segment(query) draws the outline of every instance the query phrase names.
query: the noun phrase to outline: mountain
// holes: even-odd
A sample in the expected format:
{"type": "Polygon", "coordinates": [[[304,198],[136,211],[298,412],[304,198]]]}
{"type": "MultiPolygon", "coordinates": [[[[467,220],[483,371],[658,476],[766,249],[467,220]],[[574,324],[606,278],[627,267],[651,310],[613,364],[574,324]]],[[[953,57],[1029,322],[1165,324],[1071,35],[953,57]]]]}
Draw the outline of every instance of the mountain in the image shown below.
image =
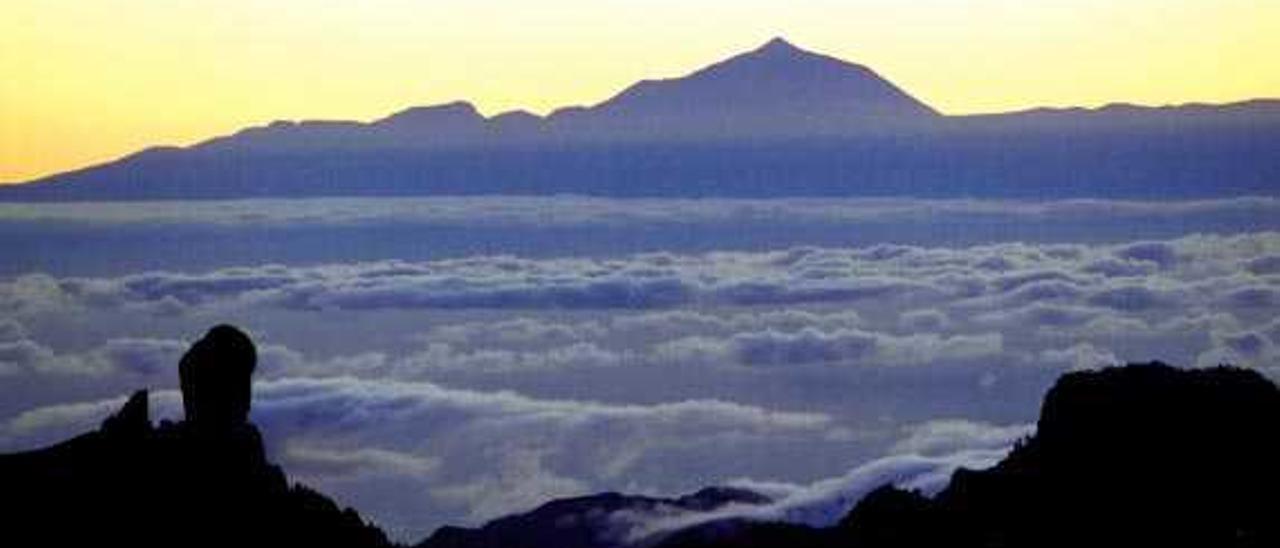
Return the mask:
{"type": "MultiPolygon", "coordinates": [[[[1178,370],[1158,363],[1066,375],[1046,394],[1035,434],[992,470],[957,472],[948,488],[926,504],[903,504],[904,510],[923,516],[910,527],[947,536],[953,546],[989,546],[1000,542],[1026,546],[1280,546],[1280,522],[1275,521],[1280,474],[1273,466],[1280,458],[1280,389],[1256,372],[1236,369],[1178,370]]],[[[843,526],[849,531],[870,530],[856,509],[843,526]]]]}
{"type": "Polygon", "coordinates": [[[768,497],[748,490],[724,487],[709,487],[692,494],[674,498],[659,498],[609,493],[552,501],[529,512],[498,519],[476,529],[442,527],[415,547],[420,548],[487,548],[492,547],[515,548],[621,548],[633,545],[636,540],[629,538],[631,526],[645,519],[716,510],[731,505],[757,505],[771,502],[768,497]]]}
{"type": "Polygon", "coordinates": [[[737,522],[710,525],[677,534],[659,546],[666,548],[735,548],[772,546],[877,548],[1033,546],[1049,548],[1083,546],[1252,547],[1280,546],[1280,523],[1275,520],[1280,473],[1274,466],[1280,457],[1280,389],[1256,372],[1238,369],[1182,370],[1155,363],[1064,375],[1047,394],[1035,432],[991,470],[957,470],[947,488],[933,498],[887,485],[870,493],[834,528],[814,529],[796,525],[737,522]]]}
{"type": "Polygon", "coordinates": [[[373,122],[331,121],[275,122],[189,146],[152,148],[112,162],[0,189],[2,201],[73,200],[224,199],[264,197],[502,195],[584,195],[610,197],[851,197],[1180,199],[1280,195],[1280,154],[1280,100],[1259,100],[1223,105],[1142,106],[1112,105],[1096,109],[1046,109],[978,116],[944,116],[864,66],[803,50],[780,38],[680,78],[639,82],[597,106],[564,108],[544,117],[517,111],[486,118],[467,102],[411,108],[373,122]]]}
{"type": "Polygon", "coordinates": [[[882,129],[938,118],[938,113],[865,67],[806,51],[778,38],[758,48],[680,78],[640,82],[592,108],[573,107],[560,109],[545,118],[522,112],[510,112],[486,119],[469,103],[460,101],[436,106],[411,108],[367,124],[335,121],[278,122],[205,143],[200,147],[218,150],[413,149],[424,149],[565,143],[731,140],[744,137],[807,137],[882,129]]]}
{"type": "Polygon", "coordinates": [[[808,137],[872,130],[938,118],[938,113],[864,66],[805,51],[778,37],[761,47],[677,79],[641,81],[592,109],[563,109],[551,115],[552,126],[599,137],[641,140],[694,139],[730,139],[743,136],[808,137]]]}
{"type": "Polygon", "coordinates": [[[247,420],[250,376],[257,353],[245,335],[225,325],[211,331],[184,356],[181,370],[186,421],[151,424],[146,391],[137,392],[97,430],[44,449],[0,456],[0,514],[5,518],[0,531],[5,545],[189,547],[260,546],[333,546],[382,548],[392,546],[383,533],[350,509],[342,509],[330,499],[307,487],[289,483],[281,469],[266,460],[261,435],[247,420]]]}
{"type": "Polygon", "coordinates": [[[1265,547],[1280,545],[1280,523],[1274,519],[1280,488],[1280,428],[1280,388],[1255,372],[1227,367],[1204,370],[1182,370],[1158,362],[1071,373],[1060,378],[1046,395],[1036,430],[995,467],[985,470],[958,470],[944,490],[932,498],[886,484],[867,495],[836,525],[828,528],[736,518],[708,521],[674,532],[620,541],[631,522],[621,518],[675,502],[611,494],[552,502],[532,512],[497,520],[477,530],[443,528],[419,546],[426,548],[492,548],[549,546],[583,548],[848,548],[1151,546],[1182,547],[1265,547]]]}

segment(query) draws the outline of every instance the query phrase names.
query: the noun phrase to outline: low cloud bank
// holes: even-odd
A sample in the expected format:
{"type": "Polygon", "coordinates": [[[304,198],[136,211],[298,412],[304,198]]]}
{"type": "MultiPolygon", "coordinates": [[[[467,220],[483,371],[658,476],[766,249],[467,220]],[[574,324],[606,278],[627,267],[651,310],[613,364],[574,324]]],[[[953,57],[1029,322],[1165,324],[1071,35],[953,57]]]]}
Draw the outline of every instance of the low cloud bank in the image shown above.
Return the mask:
{"type": "Polygon", "coordinates": [[[615,199],[572,196],[544,197],[503,196],[499,197],[369,198],[263,199],[212,201],[22,203],[0,203],[0,222],[54,222],[112,224],[206,224],[232,226],[301,225],[345,225],[379,223],[399,223],[439,226],[545,226],[693,224],[734,224],[772,222],[815,224],[918,221],[942,217],[1050,221],[1087,221],[1093,219],[1185,218],[1189,216],[1274,216],[1280,213],[1280,199],[1261,197],[1176,201],[1076,200],[1044,201],[965,200],[935,200],[904,198],[742,199],[615,199]]]}
{"type": "Polygon", "coordinates": [[[1014,425],[1032,419],[1041,389],[1061,371],[1149,359],[1203,366],[1231,363],[1280,374],[1280,232],[1259,232],[1234,236],[1200,235],[1093,245],[1008,243],[955,247],[884,245],[853,247],[797,246],[762,252],[637,253],[608,257],[541,258],[498,255],[423,261],[366,261],[297,265],[255,265],[205,270],[152,270],[105,276],[22,275],[0,278],[0,441],[3,451],[35,447],[93,427],[135,387],[152,387],[158,413],[176,413],[176,362],[193,337],[213,323],[232,320],[256,335],[261,358],[255,415],[287,470],[369,512],[404,538],[418,537],[441,523],[472,524],[555,497],[607,490],[671,494],[736,477],[763,478],[750,484],[781,497],[761,513],[820,524],[880,482],[934,489],[953,467],[988,464],[1026,429],[1014,425]],[[844,476],[849,464],[894,455],[844,476]]]}

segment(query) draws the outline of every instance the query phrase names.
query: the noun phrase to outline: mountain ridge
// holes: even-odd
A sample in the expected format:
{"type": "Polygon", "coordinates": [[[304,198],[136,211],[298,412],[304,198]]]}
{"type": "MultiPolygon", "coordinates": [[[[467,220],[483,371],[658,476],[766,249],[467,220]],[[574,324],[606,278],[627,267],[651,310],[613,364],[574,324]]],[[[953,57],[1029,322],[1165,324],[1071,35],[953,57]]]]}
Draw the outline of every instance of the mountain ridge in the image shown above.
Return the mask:
{"type": "Polygon", "coordinates": [[[158,200],[338,196],[578,195],[609,197],[790,197],[1079,198],[1168,199],[1280,194],[1280,156],[1268,153],[1280,142],[1280,99],[1259,99],[1221,105],[1194,104],[1148,107],[1118,103],[1095,108],[1039,108],[1008,113],[950,116],[940,113],[865,66],[801,49],[781,39],[679,77],[640,81],[594,106],[561,108],[543,117],[520,110],[485,116],[466,100],[406,108],[370,122],[331,120],[276,121],[182,147],[152,147],[111,162],[0,187],[0,201],[158,200]]]}

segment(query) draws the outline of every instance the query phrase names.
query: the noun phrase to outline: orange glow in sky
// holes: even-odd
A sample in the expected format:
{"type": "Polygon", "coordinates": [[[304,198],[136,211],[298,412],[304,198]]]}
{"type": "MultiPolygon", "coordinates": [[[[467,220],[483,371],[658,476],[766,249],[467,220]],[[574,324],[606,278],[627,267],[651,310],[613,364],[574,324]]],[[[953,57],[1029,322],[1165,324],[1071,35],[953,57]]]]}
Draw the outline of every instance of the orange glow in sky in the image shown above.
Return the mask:
{"type": "Polygon", "coordinates": [[[685,1],[663,0],[546,0],[541,2],[409,0],[179,0],[5,0],[0,6],[0,182],[15,182],[106,161],[151,145],[191,143],[276,119],[374,119],[409,106],[467,99],[489,114],[519,108],[544,113],[558,106],[598,103],[638,79],[676,76],[783,35],[799,46],[868,65],[941,111],[954,114],[1011,110],[1036,106],[1092,106],[1118,101],[1152,104],[1231,101],[1280,95],[1280,2],[1256,0],[1065,0],[1035,3],[1022,0],[685,1]]]}

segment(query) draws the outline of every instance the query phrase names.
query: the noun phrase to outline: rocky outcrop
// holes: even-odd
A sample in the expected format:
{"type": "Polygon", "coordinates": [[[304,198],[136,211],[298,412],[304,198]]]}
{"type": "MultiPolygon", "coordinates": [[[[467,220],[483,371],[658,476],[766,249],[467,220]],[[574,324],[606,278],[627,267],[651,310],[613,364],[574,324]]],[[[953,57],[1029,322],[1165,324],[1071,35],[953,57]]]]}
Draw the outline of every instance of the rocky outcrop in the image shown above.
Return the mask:
{"type": "Polygon", "coordinates": [[[30,545],[65,546],[315,546],[378,547],[390,545],[383,533],[349,509],[341,509],[330,499],[304,486],[289,483],[283,471],[266,459],[260,432],[247,419],[250,400],[249,387],[255,359],[254,345],[245,334],[230,326],[218,326],[197,342],[180,362],[186,421],[151,425],[146,391],[136,392],[117,413],[105,420],[101,428],[48,448],[0,457],[0,515],[4,515],[3,537],[10,542],[21,538],[30,545]]]}
{"type": "Polygon", "coordinates": [[[1211,547],[1280,546],[1280,503],[1280,473],[1274,465],[1280,461],[1280,390],[1256,372],[1238,369],[1181,370],[1157,363],[1064,375],[1046,395],[1035,435],[1018,446],[1007,458],[989,471],[959,471],[944,491],[931,500],[886,488],[864,499],[843,524],[850,535],[865,538],[856,546],[881,547],[914,546],[900,539],[919,539],[923,530],[953,546],[1198,546],[1211,547]],[[868,539],[867,531],[882,532],[868,539]]]}
{"type": "Polygon", "coordinates": [[[186,423],[194,427],[231,428],[247,422],[251,399],[251,377],[256,365],[256,349],[249,337],[237,328],[227,325],[219,325],[212,329],[189,349],[180,361],[179,370],[186,423]]]}

